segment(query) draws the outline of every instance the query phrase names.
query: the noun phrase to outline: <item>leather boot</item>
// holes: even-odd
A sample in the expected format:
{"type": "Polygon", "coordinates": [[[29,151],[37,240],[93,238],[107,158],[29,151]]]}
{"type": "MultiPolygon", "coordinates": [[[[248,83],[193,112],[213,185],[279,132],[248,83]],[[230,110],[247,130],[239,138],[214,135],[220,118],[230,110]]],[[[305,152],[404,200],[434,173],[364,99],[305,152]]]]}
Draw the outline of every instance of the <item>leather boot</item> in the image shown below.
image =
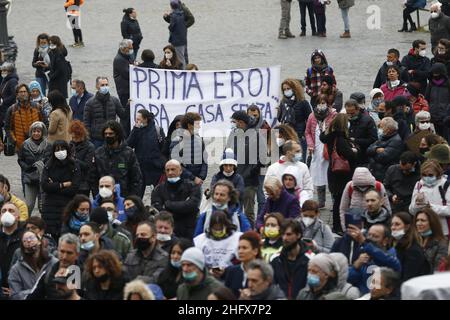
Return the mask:
{"type": "Polygon", "coordinates": [[[344,33],[340,35],[340,38],[351,38],[351,36],[350,31],[345,31],[344,33]]]}
{"type": "Polygon", "coordinates": [[[410,32],[417,31],[417,28],[415,23],[414,22],[411,26],[411,28],[407,31],[410,32]]]}
{"type": "Polygon", "coordinates": [[[404,23],[402,29],[398,30],[398,32],[407,32],[408,31],[407,24],[408,23],[404,23]]]}
{"type": "Polygon", "coordinates": [[[285,35],[289,38],[295,38],[295,34],[294,36],[289,29],[286,29],[285,31],[285,35]]]}

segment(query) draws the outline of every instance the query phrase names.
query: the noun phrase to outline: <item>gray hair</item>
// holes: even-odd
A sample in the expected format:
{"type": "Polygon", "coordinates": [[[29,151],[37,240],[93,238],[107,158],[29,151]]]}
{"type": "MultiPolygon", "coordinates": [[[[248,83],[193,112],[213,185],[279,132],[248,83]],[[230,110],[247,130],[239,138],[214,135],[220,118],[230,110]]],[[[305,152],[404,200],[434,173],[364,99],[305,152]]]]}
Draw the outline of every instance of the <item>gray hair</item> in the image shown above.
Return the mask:
{"type": "Polygon", "coordinates": [[[99,183],[102,179],[107,178],[109,178],[112,182],[113,186],[115,185],[115,181],[114,177],[107,175],[106,176],[102,176],[99,180],[99,183]]]}
{"type": "Polygon", "coordinates": [[[15,71],[15,67],[14,63],[10,62],[4,62],[1,67],[1,71],[6,71],[10,73],[14,72],[15,71]]]}
{"type": "Polygon", "coordinates": [[[281,182],[277,177],[273,176],[267,176],[265,181],[264,182],[264,187],[273,188],[282,188],[282,186],[283,186],[281,182]]]}
{"type": "Polygon", "coordinates": [[[431,114],[427,111],[422,111],[424,110],[420,111],[415,115],[415,120],[416,126],[420,121],[427,120],[431,120],[431,114]]]}
{"type": "Polygon", "coordinates": [[[255,259],[249,263],[248,268],[250,270],[254,270],[258,269],[261,272],[263,280],[268,280],[272,283],[274,272],[272,266],[261,259],[255,259]]]}
{"type": "Polygon", "coordinates": [[[58,247],[63,243],[72,244],[70,245],[75,245],[77,253],[81,252],[80,251],[80,242],[79,237],[78,237],[75,235],[70,233],[66,233],[60,237],[58,243],[58,247]]]}
{"type": "Polygon", "coordinates": [[[394,130],[398,130],[398,123],[391,117],[386,117],[381,120],[381,121],[387,129],[394,130]]]}
{"type": "Polygon", "coordinates": [[[98,76],[96,79],[96,85],[98,85],[101,79],[102,80],[107,80],[109,84],[109,79],[105,76],[98,76]]]}
{"type": "Polygon", "coordinates": [[[381,267],[379,268],[380,276],[384,279],[384,283],[385,287],[390,288],[395,288],[399,287],[400,281],[400,274],[392,269],[387,267],[381,267]]]}
{"type": "Polygon", "coordinates": [[[131,45],[133,44],[133,41],[130,39],[123,39],[119,44],[119,49],[122,50],[126,49],[131,45]]]}
{"type": "Polygon", "coordinates": [[[178,160],[174,159],[170,159],[172,160],[167,161],[165,165],[166,166],[170,164],[173,165],[175,165],[181,168],[181,164],[178,160]]]}
{"type": "Polygon", "coordinates": [[[430,7],[430,10],[434,10],[435,9],[439,12],[441,11],[442,3],[438,2],[433,3],[430,7]]]}

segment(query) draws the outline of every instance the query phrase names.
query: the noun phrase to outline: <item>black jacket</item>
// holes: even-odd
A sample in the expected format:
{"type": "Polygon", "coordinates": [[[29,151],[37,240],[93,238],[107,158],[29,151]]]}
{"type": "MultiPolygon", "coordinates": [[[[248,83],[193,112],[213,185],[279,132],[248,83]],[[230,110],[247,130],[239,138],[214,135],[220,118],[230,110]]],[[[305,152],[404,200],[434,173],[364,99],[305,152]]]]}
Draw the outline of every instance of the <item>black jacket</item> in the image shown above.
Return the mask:
{"type": "Polygon", "coordinates": [[[45,72],[49,70],[35,63],[39,62],[37,61],[44,62],[43,58],[40,56],[38,48],[35,48],[33,55],[32,66],[36,69],[35,76],[37,78],[46,78],[45,72]]]}
{"type": "Polygon", "coordinates": [[[439,123],[443,121],[447,116],[450,104],[450,84],[447,73],[445,65],[441,63],[435,63],[431,68],[430,75],[437,74],[441,75],[443,79],[445,79],[444,83],[438,85],[431,79],[427,88],[425,96],[426,99],[429,103],[429,111],[431,115],[431,121],[434,123],[439,123]]]}
{"type": "Polygon", "coordinates": [[[81,177],[81,181],[79,189],[81,191],[89,191],[90,189],[89,178],[89,174],[92,169],[92,161],[94,157],[95,147],[90,141],[86,140],[79,143],[71,142],[70,144],[74,152],[74,156],[78,163],[80,167],[81,177]]]}
{"type": "MultiPolygon", "coordinates": [[[[154,167],[162,170],[164,167],[164,163],[160,149],[161,149],[161,145],[159,141],[159,135],[157,133],[155,124],[152,120],[146,127],[140,128],[134,127],[131,132],[129,137],[127,139],[127,143],[129,147],[133,148],[137,158],[141,167],[141,169],[143,165],[150,165],[154,167]]],[[[161,139],[164,139],[164,136],[161,136],[161,139]]]]}
{"type": "Polygon", "coordinates": [[[19,79],[16,73],[12,73],[5,77],[2,81],[0,85],[0,97],[4,100],[0,106],[0,126],[3,122],[8,108],[16,102],[16,88],[19,79]]]}
{"type": "Polygon", "coordinates": [[[133,46],[134,50],[138,49],[143,38],[141,30],[139,24],[140,23],[136,20],[131,19],[127,13],[123,17],[121,24],[121,32],[123,39],[131,39],[133,42],[133,46]]]}
{"type": "Polygon", "coordinates": [[[111,279],[111,284],[109,290],[102,290],[99,282],[92,278],[88,278],[85,283],[85,291],[83,297],[88,300],[123,300],[123,290],[125,286],[128,281],[123,273],[119,278],[111,279]]]}
{"type": "Polygon", "coordinates": [[[67,83],[70,78],[69,64],[66,60],[67,52],[66,47],[61,50],[56,49],[54,50],[49,50],[50,63],[49,82],[49,92],[53,90],[58,90],[66,98],[68,98],[67,83]]]}
{"type": "Polygon", "coordinates": [[[116,116],[118,116],[122,119],[125,115],[125,111],[120,102],[117,98],[110,95],[109,93],[105,95],[98,92],[97,91],[96,95],[89,99],[86,104],[84,112],[84,119],[83,121],[90,134],[91,139],[103,140],[102,130],[105,123],[109,120],[116,120],[116,116]]]}
{"type": "Polygon", "coordinates": [[[76,96],[72,96],[69,101],[69,105],[71,108],[73,113],[72,116],[73,120],[78,120],[83,121],[84,117],[84,112],[85,106],[88,100],[94,95],[88,92],[86,90],[81,98],[79,104],[78,101],[78,97],[76,96]]]}
{"type": "Polygon", "coordinates": [[[410,127],[409,127],[407,119],[406,121],[406,117],[405,113],[401,110],[398,110],[393,116],[393,118],[398,124],[398,133],[402,141],[404,141],[408,138],[411,133],[410,127]]]}
{"type": "Polygon", "coordinates": [[[184,237],[192,239],[196,223],[196,219],[199,212],[199,208],[202,197],[200,187],[196,185],[191,181],[183,179],[180,179],[178,182],[174,183],[165,182],[157,186],[153,191],[151,197],[152,206],[154,206],[159,211],[164,210],[172,212],[175,223],[174,233],[179,237],[184,237]]]}
{"type": "Polygon", "coordinates": [[[423,250],[418,243],[414,241],[414,243],[407,249],[399,248],[398,244],[396,247],[397,257],[400,262],[401,266],[401,282],[404,282],[412,278],[417,277],[424,275],[430,274],[432,272],[431,267],[426,258],[424,254],[423,250]]]}
{"type": "Polygon", "coordinates": [[[181,275],[177,281],[177,276],[181,274],[181,269],[175,268],[169,263],[168,267],[160,274],[157,283],[160,287],[166,299],[171,299],[176,298],[177,290],[178,288],[184,281],[181,275]]]}
{"type": "MultiPolygon", "coordinates": [[[[381,67],[380,67],[373,85],[373,88],[380,88],[383,84],[387,82],[387,71],[389,67],[385,61],[381,67]]],[[[397,61],[396,66],[400,68],[401,75],[400,76],[400,80],[404,82],[404,83],[408,83],[409,81],[409,75],[405,67],[401,65],[400,61],[397,61]]]]}
{"type": "Polygon", "coordinates": [[[113,176],[117,184],[120,184],[121,191],[121,195],[125,197],[129,195],[140,195],[142,183],[142,176],[139,164],[134,151],[123,142],[116,149],[112,149],[106,145],[102,146],[95,150],[93,169],[93,173],[90,175],[91,179],[91,186],[94,194],[97,194],[98,190],[98,182],[101,177],[108,175],[113,176]]]}
{"type": "Polygon", "coordinates": [[[385,187],[388,196],[391,202],[391,207],[393,213],[400,211],[408,211],[412,196],[415,185],[421,178],[420,173],[420,168],[416,165],[415,171],[407,175],[405,175],[401,169],[399,163],[391,166],[387,169],[383,183],[385,187]],[[397,195],[400,201],[398,204],[392,203],[392,199],[393,195],[397,195]]]}
{"type": "MultiPolygon", "coordinates": [[[[8,236],[2,231],[0,231],[0,257],[1,279],[1,287],[9,287],[8,282],[8,277],[11,266],[11,262],[15,252],[20,246],[20,240],[23,230],[17,228],[12,234],[8,236]]],[[[0,296],[3,294],[1,292],[0,296]]]]}
{"type": "Polygon", "coordinates": [[[359,149],[358,160],[358,164],[364,164],[368,163],[368,159],[366,153],[368,147],[378,139],[377,128],[373,119],[368,115],[360,112],[356,120],[350,121],[349,136],[350,138],[354,138],[354,142],[358,145],[359,149]]]}
{"type": "Polygon", "coordinates": [[[362,252],[361,247],[358,243],[353,240],[349,235],[345,233],[342,237],[337,239],[334,243],[331,249],[331,253],[337,252],[341,253],[345,255],[349,261],[349,264],[353,264],[359,257],[362,252]]]}
{"type": "Polygon", "coordinates": [[[410,82],[420,82],[420,93],[424,94],[427,85],[427,81],[430,69],[431,63],[429,58],[414,55],[412,48],[408,54],[408,55],[404,56],[402,60],[402,64],[408,71],[412,70],[416,71],[410,74],[410,82]]]}
{"type": "Polygon", "coordinates": [[[114,59],[113,64],[113,75],[115,83],[116,89],[118,95],[129,95],[130,91],[129,84],[129,66],[131,62],[130,57],[126,55],[119,50],[114,59]]]}
{"type": "Polygon", "coordinates": [[[274,272],[274,283],[279,285],[279,286],[288,299],[295,299],[301,289],[305,287],[307,282],[308,266],[309,258],[305,254],[307,250],[305,245],[300,241],[300,252],[295,261],[288,260],[288,253],[283,249],[278,257],[276,257],[270,262],[274,272]],[[289,270],[293,271],[291,274],[289,270]]]}
{"type": "Polygon", "coordinates": [[[172,142],[170,149],[171,149],[171,153],[176,153],[179,157],[174,158],[178,160],[183,164],[183,169],[182,178],[193,180],[197,177],[205,181],[208,172],[207,153],[205,149],[205,144],[202,138],[198,135],[190,135],[190,141],[185,142],[181,140],[177,142],[172,142]]]}
{"type": "Polygon", "coordinates": [[[446,16],[444,13],[440,13],[438,18],[434,19],[430,17],[429,22],[429,28],[431,36],[431,42],[432,48],[435,48],[438,44],[439,40],[444,39],[449,39],[450,37],[450,17],[446,16]]]}
{"type": "Polygon", "coordinates": [[[369,169],[375,178],[375,179],[379,181],[383,181],[385,176],[386,171],[390,166],[395,164],[399,162],[400,156],[404,149],[404,144],[402,140],[397,132],[389,136],[385,136],[375,142],[368,147],[367,151],[367,155],[369,158],[369,169]],[[384,148],[384,151],[381,153],[377,153],[377,148],[384,148]]]}
{"type": "Polygon", "coordinates": [[[306,123],[310,114],[313,111],[308,101],[304,100],[302,101],[298,101],[287,99],[283,99],[280,105],[279,111],[277,117],[278,121],[283,124],[289,124],[296,132],[299,138],[303,137],[305,132],[306,127],[306,123]]]}
{"type": "Polygon", "coordinates": [[[150,61],[152,62],[144,62],[138,65],[140,66],[138,67],[147,68],[159,69],[160,67],[159,65],[154,63],[154,61],[150,61]]]}
{"type": "Polygon", "coordinates": [[[169,41],[174,47],[183,46],[187,45],[187,28],[185,20],[185,15],[181,8],[173,11],[170,15],[170,21],[169,28],[170,34],[169,41]]]}
{"type": "Polygon", "coordinates": [[[62,221],[62,213],[68,202],[78,193],[81,182],[81,171],[78,163],[76,162],[70,164],[67,160],[63,162],[51,158],[45,165],[41,179],[41,186],[43,191],[42,198],[43,207],[42,216],[47,225],[47,231],[53,235],[59,235],[60,233],[62,221]],[[61,183],[71,181],[72,185],[66,188],[62,188],[61,183]]]}

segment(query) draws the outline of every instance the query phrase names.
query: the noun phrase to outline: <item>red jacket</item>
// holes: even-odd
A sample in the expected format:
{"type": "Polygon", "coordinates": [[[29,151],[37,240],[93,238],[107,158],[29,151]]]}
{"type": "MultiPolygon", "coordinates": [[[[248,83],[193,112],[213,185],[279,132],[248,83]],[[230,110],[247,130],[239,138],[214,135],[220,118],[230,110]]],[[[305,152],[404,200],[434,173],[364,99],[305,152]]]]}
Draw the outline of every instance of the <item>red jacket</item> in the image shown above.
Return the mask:
{"type": "Polygon", "coordinates": [[[429,113],[429,106],[427,101],[422,94],[419,94],[419,95],[417,99],[413,104],[412,106],[413,108],[414,114],[418,113],[420,111],[428,111],[429,113]]]}
{"type": "Polygon", "coordinates": [[[385,101],[390,101],[394,99],[395,97],[403,95],[406,93],[406,89],[405,85],[401,84],[393,89],[389,87],[388,82],[387,82],[380,87],[380,88],[383,92],[385,101]]]}

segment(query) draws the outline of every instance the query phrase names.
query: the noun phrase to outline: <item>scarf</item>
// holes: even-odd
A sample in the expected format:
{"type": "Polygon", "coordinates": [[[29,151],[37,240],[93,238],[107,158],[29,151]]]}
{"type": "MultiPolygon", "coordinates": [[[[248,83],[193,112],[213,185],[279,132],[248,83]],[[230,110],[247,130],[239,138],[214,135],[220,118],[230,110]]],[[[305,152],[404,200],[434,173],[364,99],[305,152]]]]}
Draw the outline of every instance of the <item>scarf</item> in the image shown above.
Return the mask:
{"type": "Polygon", "coordinates": [[[35,155],[43,154],[44,152],[47,148],[49,144],[46,138],[42,138],[40,139],[42,140],[38,141],[33,140],[30,136],[24,143],[29,150],[35,155]]]}

